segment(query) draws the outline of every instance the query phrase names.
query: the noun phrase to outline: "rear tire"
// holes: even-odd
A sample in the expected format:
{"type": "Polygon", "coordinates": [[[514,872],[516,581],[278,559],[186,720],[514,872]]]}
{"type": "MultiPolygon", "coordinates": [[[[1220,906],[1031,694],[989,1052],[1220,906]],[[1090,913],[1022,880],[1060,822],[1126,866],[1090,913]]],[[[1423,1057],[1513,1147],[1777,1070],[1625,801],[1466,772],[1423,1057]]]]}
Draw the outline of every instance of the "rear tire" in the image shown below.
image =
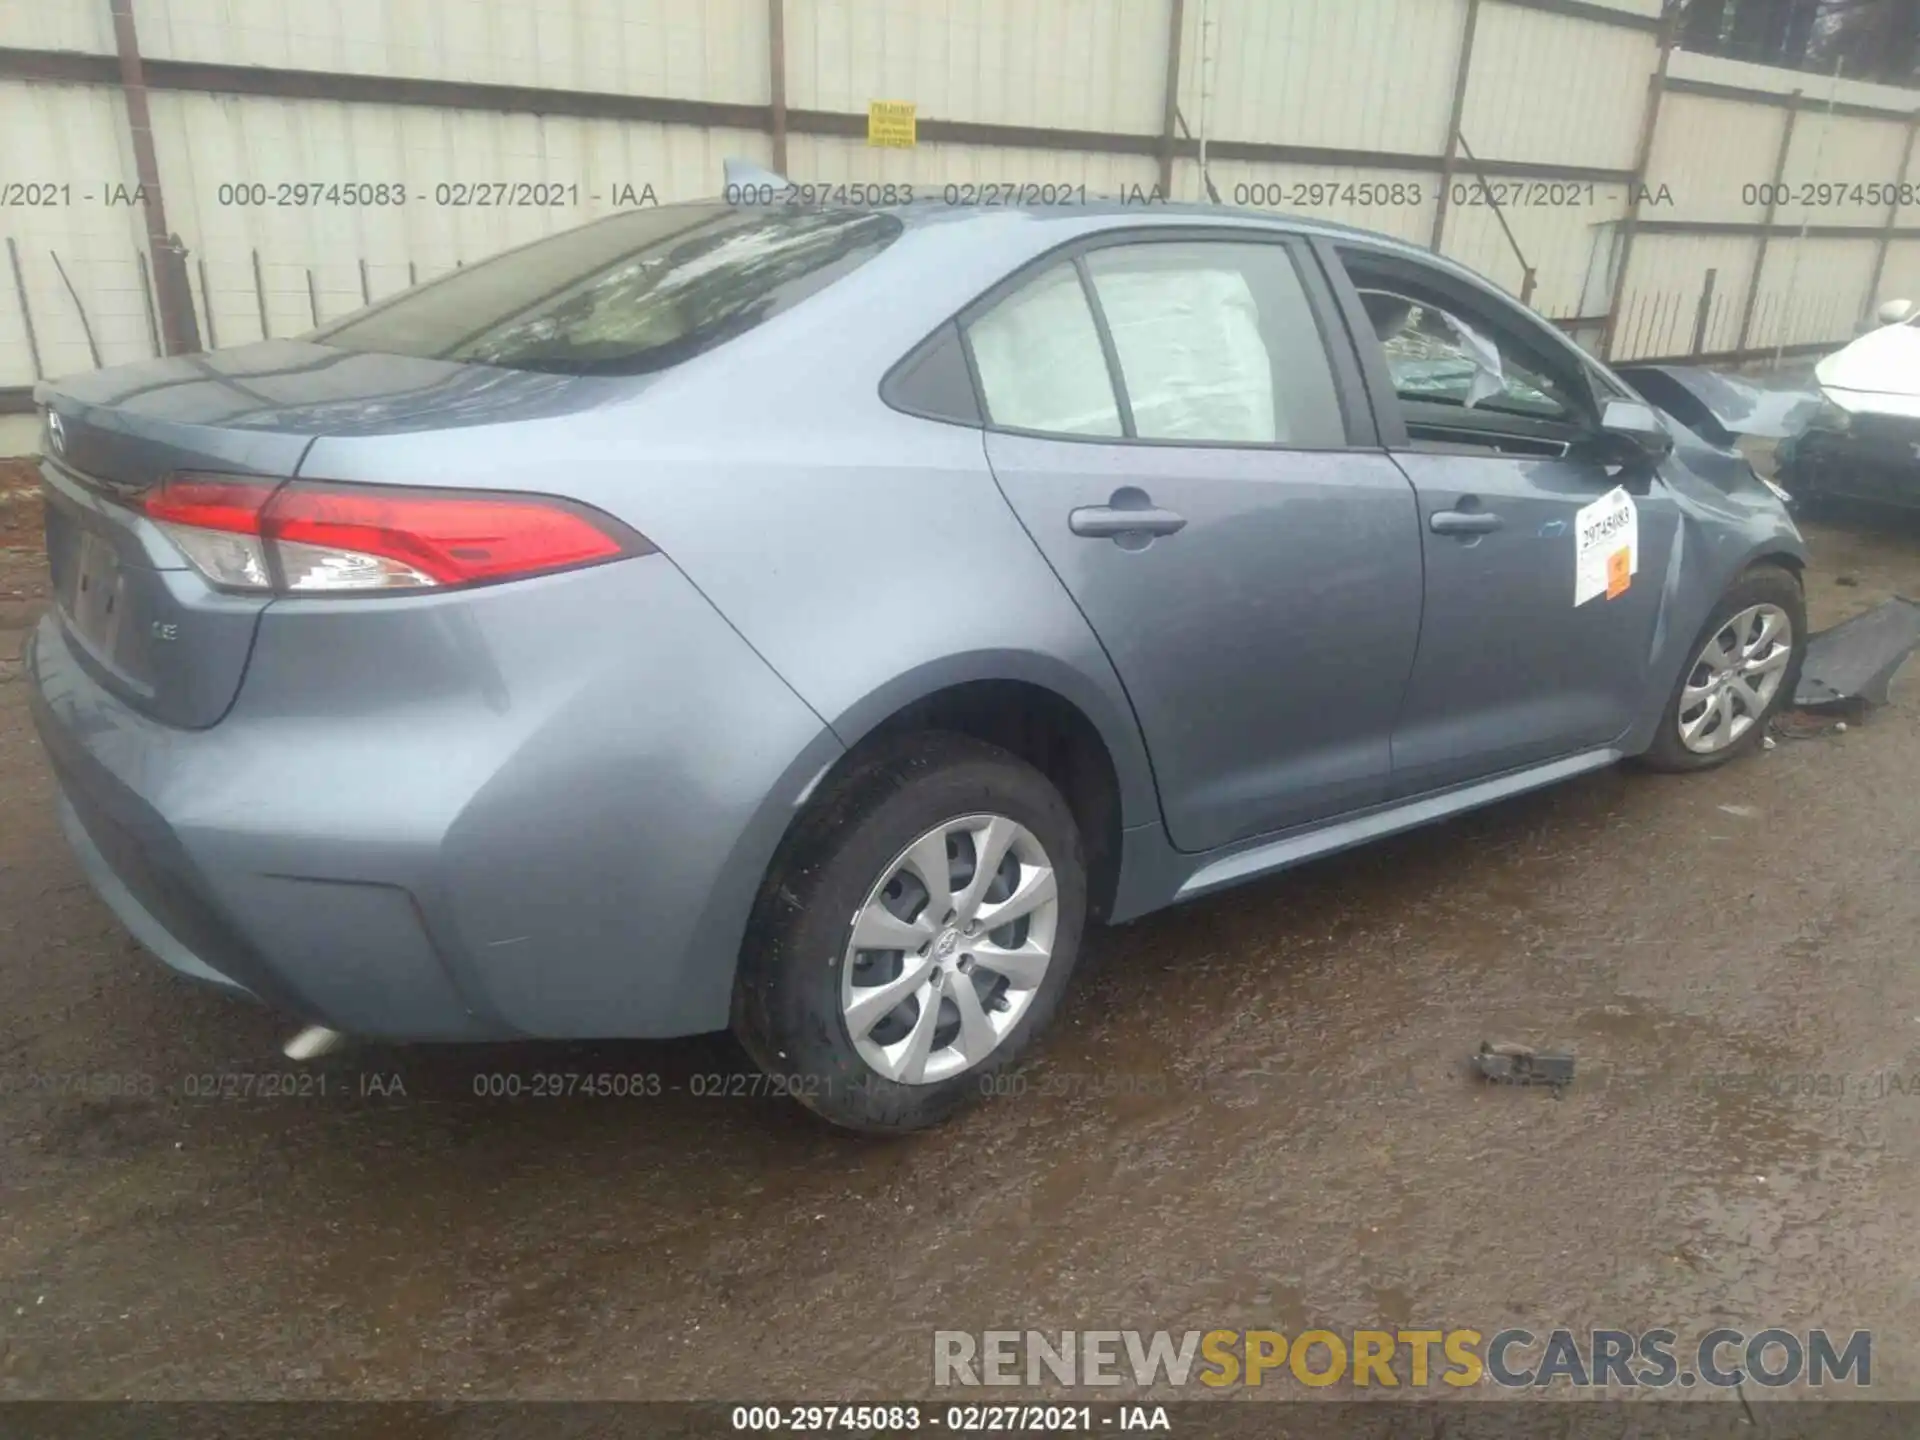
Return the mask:
{"type": "MultiPolygon", "coordinates": [[[[1759,747],[1773,716],[1792,703],[1805,653],[1807,634],[1804,593],[1799,580],[1787,570],[1771,564],[1755,566],[1739,577],[1718,603],[1690,649],[1687,665],[1676,681],[1652,745],[1638,759],[1647,768],[1672,774],[1715,768],[1759,747]],[[1739,617],[1758,614],[1748,634],[1758,635],[1761,622],[1769,611],[1781,613],[1791,627],[1790,647],[1777,684],[1756,712],[1731,697],[1729,714],[1746,723],[1715,749],[1694,748],[1712,742],[1715,733],[1711,717],[1705,731],[1695,730],[1694,745],[1687,743],[1687,729],[1703,716],[1701,694],[1713,690],[1714,655],[1735,653],[1724,638],[1739,617]]],[[[1742,675],[1750,694],[1754,683],[1751,675],[1742,675]]]]}
{"type": "Polygon", "coordinates": [[[901,1133],[935,1125],[992,1088],[992,1075],[1019,1060],[1056,1009],[1077,957],[1087,905],[1082,841],[1067,802],[1041,773],[1010,753],[961,735],[924,731],[880,742],[814,800],[781,847],[754,906],[736,980],[732,1028],[748,1053],[785,1090],[834,1125],[869,1133],[901,1133]],[[1004,857],[976,887],[980,856],[999,849],[1004,857]],[[883,948],[855,945],[856,935],[900,944],[883,948]],[[947,895],[937,874],[945,854],[947,895]],[[990,921],[1029,906],[1001,926],[990,921]]]}

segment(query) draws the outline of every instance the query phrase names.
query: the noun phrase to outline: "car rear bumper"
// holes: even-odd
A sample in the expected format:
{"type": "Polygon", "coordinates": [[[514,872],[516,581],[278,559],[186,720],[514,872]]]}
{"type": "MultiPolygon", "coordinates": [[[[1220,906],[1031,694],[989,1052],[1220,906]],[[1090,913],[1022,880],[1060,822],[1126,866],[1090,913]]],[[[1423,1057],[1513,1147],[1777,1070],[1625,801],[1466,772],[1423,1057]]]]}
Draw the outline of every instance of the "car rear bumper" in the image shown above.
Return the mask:
{"type": "Polygon", "coordinates": [[[653,556],[491,589],[359,602],[276,602],[263,616],[245,681],[228,718],[206,730],[182,730],[140,715],[94,679],[53,613],[41,619],[28,652],[33,714],[59,783],[62,825],[93,886],[139,941],[177,972],[352,1034],[394,1039],[659,1036],[714,1030],[727,1022],[734,965],[752,896],[799,799],[842,747],[664,557],[653,556]]]}

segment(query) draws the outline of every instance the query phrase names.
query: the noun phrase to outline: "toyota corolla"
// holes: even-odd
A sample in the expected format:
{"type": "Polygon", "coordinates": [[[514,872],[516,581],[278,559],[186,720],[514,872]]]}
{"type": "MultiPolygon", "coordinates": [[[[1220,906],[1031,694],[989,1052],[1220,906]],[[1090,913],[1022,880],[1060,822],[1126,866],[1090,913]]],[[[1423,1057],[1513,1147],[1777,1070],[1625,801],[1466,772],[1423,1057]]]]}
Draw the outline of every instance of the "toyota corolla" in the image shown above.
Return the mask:
{"type": "Polygon", "coordinates": [[[47,538],[56,602],[32,635],[28,666],[65,832],[101,897],[175,971],[274,1006],[317,1033],[412,1041],[669,1036],[732,1027],[754,1058],[830,1121],[872,1131],[932,1124],[1022,1057],[1063,1002],[1088,922],[1115,923],[1633,756],[1660,770],[1703,769],[1751,750],[1792,688],[1805,637],[1801,537],[1745,462],[1679,428],[1535,315],[1459,266],[1383,236],[1257,213],[1116,205],[1027,210],[747,208],[709,203],[630,211],[459,270],[302,337],[110,369],[43,386],[47,538]]]}

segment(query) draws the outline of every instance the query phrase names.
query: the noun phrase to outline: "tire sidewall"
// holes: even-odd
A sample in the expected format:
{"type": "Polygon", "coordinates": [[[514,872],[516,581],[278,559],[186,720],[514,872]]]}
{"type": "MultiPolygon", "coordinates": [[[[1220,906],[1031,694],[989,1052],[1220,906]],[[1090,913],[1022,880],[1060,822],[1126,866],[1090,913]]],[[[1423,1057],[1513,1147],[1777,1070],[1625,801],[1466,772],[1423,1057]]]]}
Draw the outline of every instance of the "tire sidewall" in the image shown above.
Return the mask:
{"type": "Polygon", "coordinates": [[[781,879],[787,915],[762,928],[762,955],[761,1034],[742,1036],[763,1067],[789,1079],[796,1096],[832,1121],[856,1129],[905,1130],[931,1124],[990,1089],[989,1078],[1016,1060],[1055,1011],[1072,974],[1085,924],[1086,882],[1080,835],[1066,803],[1041,773],[1011,755],[968,740],[942,746],[946,759],[925,765],[869,808],[797,848],[781,879]],[[945,1081],[911,1086],[884,1078],[861,1057],[845,1025],[841,991],[854,917],[887,868],[914,840],[944,822],[983,812],[1002,815],[1026,827],[1041,844],[1055,873],[1059,909],[1051,964],[1030,1006],[985,1062],[945,1081]]]}

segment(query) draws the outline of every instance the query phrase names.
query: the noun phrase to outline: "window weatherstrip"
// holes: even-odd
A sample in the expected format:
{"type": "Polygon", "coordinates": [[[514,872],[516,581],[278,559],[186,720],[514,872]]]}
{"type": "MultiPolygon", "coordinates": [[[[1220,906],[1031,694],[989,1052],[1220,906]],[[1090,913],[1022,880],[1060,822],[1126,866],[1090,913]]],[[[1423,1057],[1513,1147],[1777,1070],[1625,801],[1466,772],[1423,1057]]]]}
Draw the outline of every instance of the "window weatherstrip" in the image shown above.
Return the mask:
{"type": "Polygon", "coordinates": [[[1123,431],[1123,440],[1138,440],[1134,418],[1117,351],[1085,259],[1086,251],[1074,254],[1071,261],[1093,320],[1106,363],[1123,431]]]}

